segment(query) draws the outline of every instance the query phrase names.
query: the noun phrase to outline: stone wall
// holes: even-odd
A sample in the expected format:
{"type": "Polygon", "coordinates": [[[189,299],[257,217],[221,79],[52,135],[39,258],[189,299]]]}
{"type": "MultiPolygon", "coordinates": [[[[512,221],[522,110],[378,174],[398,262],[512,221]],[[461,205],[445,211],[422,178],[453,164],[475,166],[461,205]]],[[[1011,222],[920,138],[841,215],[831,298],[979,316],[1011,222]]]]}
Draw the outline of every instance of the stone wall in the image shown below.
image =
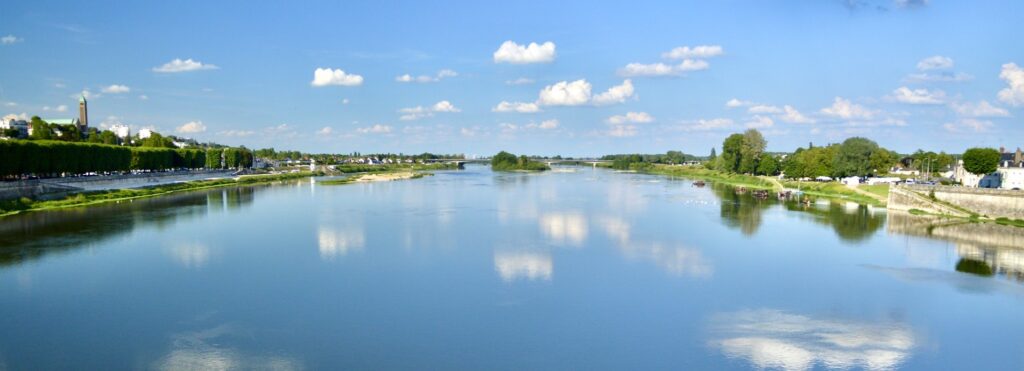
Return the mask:
{"type": "Polygon", "coordinates": [[[892,188],[912,191],[921,195],[927,195],[933,192],[936,199],[971,211],[991,218],[1006,217],[1012,219],[1024,219],[1024,191],[943,186],[900,186],[892,188]]]}
{"type": "Polygon", "coordinates": [[[926,196],[928,191],[920,192],[909,187],[895,186],[890,187],[889,197],[887,201],[887,208],[893,210],[908,211],[916,209],[933,214],[941,214],[968,218],[969,214],[955,208],[935,202],[926,196]]]}

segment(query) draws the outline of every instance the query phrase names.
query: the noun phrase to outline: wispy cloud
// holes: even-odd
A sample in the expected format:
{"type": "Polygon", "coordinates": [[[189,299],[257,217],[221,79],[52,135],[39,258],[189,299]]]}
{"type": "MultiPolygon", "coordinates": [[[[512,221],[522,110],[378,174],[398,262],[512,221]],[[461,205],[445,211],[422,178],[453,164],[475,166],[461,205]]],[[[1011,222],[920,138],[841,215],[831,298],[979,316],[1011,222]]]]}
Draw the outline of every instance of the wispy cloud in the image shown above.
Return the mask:
{"type": "Polygon", "coordinates": [[[154,67],[152,70],[159,73],[177,73],[194,71],[219,69],[218,66],[211,64],[205,64],[190,58],[184,60],[177,58],[160,66],[154,67]]]}

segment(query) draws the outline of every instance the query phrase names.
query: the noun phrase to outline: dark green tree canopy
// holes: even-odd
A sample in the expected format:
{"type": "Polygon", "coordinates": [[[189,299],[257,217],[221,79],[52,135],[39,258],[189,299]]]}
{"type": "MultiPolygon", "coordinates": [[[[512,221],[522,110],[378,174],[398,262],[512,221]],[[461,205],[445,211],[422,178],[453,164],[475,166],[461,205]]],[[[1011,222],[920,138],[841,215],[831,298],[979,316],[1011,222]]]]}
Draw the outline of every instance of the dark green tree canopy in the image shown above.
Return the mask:
{"type": "Polygon", "coordinates": [[[969,148],[963,155],[964,169],[973,174],[980,175],[989,174],[997,170],[1000,159],[1000,154],[997,150],[989,148],[969,148]]]}

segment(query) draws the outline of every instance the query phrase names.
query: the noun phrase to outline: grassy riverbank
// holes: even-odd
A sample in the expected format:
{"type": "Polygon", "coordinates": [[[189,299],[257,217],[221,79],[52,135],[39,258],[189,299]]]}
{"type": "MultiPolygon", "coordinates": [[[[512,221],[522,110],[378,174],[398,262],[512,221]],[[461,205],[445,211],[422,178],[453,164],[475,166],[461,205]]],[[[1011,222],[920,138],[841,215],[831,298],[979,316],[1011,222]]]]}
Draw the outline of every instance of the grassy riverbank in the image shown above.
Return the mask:
{"type": "Polygon", "coordinates": [[[142,188],[84,192],[71,195],[63,199],[57,200],[40,201],[24,198],[0,202],[0,216],[10,215],[25,212],[75,207],[164,195],[177,192],[243,185],[259,184],[324,175],[319,172],[301,172],[297,173],[259,175],[249,175],[236,178],[205,180],[176,183],[142,188]]]}
{"type": "Polygon", "coordinates": [[[887,197],[887,190],[876,189],[866,190],[866,192],[875,193],[877,197],[858,192],[840,183],[828,182],[801,182],[786,180],[778,180],[772,177],[757,176],[727,173],[694,166],[681,166],[663,165],[657,164],[640,171],[647,173],[707,180],[713,181],[734,186],[740,186],[748,188],[773,190],[790,189],[799,190],[808,195],[816,197],[845,200],[865,204],[877,206],[884,206],[883,192],[887,197]]]}

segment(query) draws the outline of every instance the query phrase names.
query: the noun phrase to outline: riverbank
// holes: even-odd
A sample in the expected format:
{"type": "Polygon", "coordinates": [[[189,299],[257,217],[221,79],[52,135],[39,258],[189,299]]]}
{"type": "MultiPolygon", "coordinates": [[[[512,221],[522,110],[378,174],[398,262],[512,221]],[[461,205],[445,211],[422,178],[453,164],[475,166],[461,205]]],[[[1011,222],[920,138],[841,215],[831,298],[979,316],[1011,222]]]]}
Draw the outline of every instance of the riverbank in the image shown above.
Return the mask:
{"type": "Polygon", "coordinates": [[[842,200],[877,206],[885,206],[885,199],[881,194],[885,192],[879,188],[860,192],[840,183],[826,182],[803,182],[787,180],[780,180],[770,177],[726,173],[701,167],[689,166],[677,166],[656,164],[640,172],[644,173],[674,176],[713,181],[734,186],[777,191],[788,189],[798,190],[809,196],[842,200]]]}
{"type": "Polygon", "coordinates": [[[268,183],[286,180],[297,179],[323,175],[321,172],[299,172],[295,173],[256,175],[247,175],[234,178],[192,181],[139,188],[80,192],[59,200],[38,201],[25,198],[0,202],[0,217],[26,212],[85,206],[165,195],[178,192],[244,185],[250,185],[268,183]]]}
{"type": "Polygon", "coordinates": [[[418,179],[427,176],[433,176],[433,173],[405,171],[395,171],[391,172],[377,172],[360,174],[347,177],[348,178],[322,180],[317,183],[321,185],[342,185],[360,182],[372,182],[391,181],[413,179],[418,179]]]}

